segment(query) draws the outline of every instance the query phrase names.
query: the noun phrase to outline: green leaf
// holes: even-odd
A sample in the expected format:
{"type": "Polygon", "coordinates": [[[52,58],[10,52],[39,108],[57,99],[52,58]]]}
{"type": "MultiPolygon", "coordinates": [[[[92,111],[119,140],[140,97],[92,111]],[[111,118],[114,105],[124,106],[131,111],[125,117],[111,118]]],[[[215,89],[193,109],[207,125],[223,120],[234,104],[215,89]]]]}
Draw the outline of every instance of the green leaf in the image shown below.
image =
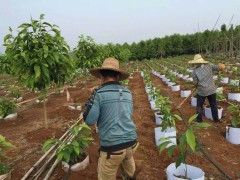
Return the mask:
{"type": "Polygon", "coordinates": [[[63,152],[63,156],[66,162],[69,163],[70,159],[70,154],[68,152],[64,151],[63,152]]]}
{"type": "Polygon", "coordinates": [[[182,121],[182,119],[179,115],[175,114],[173,116],[177,119],[181,121],[182,121]]]}
{"type": "Polygon", "coordinates": [[[8,142],[4,141],[6,142],[3,142],[3,146],[4,145],[7,147],[14,147],[14,145],[12,143],[8,142]]]}
{"type": "Polygon", "coordinates": [[[211,125],[207,123],[197,123],[196,126],[199,127],[210,127],[211,125]]]}
{"type": "Polygon", "coordinates": [[[54,51],[53,55],[56,61],[57,60],[59,59],[59,54],[55,52],[54,51]]]}
{"type": "Polygon", "coordinates": [[[180,138],[179,142],[180,140],[180,149],[182,153],[184,150],[184,148],[186,140],[186,136],[184,133],[180,138]]]}
{"type": "Polygon", "coordinates": [[[24,23],[19,26],[17,27],[20,28],[27,28],[33,25],[26,23],[24,23]]]}
{"type": "Polygon", "coordinates": [[[53,139],[49,139],[46,141],[45,142],[43,146],[43,149],[45,152],[50,149],[55,142],[55,140],[53,139]]]}
{"type": "Polygon", "coordinates": [[[44,19],[45,14],[41,14],[40,17],[41,20],[44,19]]]}
{"type": "Polygon", "coordinates": [[[44,53],[44,58],[48,57],[48,53],[44,53]]]}
{"type": "Polygon", "coordinates": [[[48,46],[44,44],[43,47],[44,51],[48,51],[48,46]]]}
{"type": "Polygon", "coordinates": [[[181,164],[182,162],[182,156],[179,156],[176,160],[175,165],[177,169],[181,164]]]}
{"type": "Polygon", "coordinates": [[[80,152],[80,147],[78,146],[74,146],[74,148],[73,146],[74,150],[77,154],[78,156],[80,152]]]}
{"type": "Polygon", "coordinates": [[[61,151],[57,154],[57,158],[58,162],[61,162],[63,158],[64,152],[65,151],[61,151]]]}
{"type": "Polygon", "coordinates": [[[35,67],[34,65],[35,77],[37,80],[39,78],[41,74],[40,67],[36,65],[35,67]]]}
{"type": "Polygon", "coordinates": [[[75,146],[79,146],[79,143],[76,141],[72,141],[72,144],[75,146]]]}
{"type": "Polygon", "coordinates": [[[0,142],[3,141],[5,141],[5,137],[1,135],[0,136],[0,142]]]}
{"type": "Polygon", "coordinates": [[[168,150],[168,156],[171,157],[172,157],[173,153],[177,146],[175,145],[173,145],[169,147],[168,150]]]}
{"type": "Polygon", "coordinates": [[[191,122],[197,118],[198,114],[194,114],[196,115],[191,116],[188,122],[190,125],[191,123],[191,122]]]}
{"type": "Polygon", "coordinates": [[[160,155],[162,152],[166,147],[170,142],[171,144],[171,141],[167,141],[163,142],[161,145],[160,143],[159,150],[160,155]]]}
{"type": "Polygon", "coordinates": [[[25,52],[24,51],[20,53],[22,57],[25,57],[25,52]]]}
{"type": "Polygon", "coordinates": [[[52,27],[52,25],[46,22],[43,22],[43,24],[47,25],[51,27],[52,27]]]}
{"type": "Polygon", "coordinates": [[[232,123],[233,127],[237,128],[238,126],[238,117],[235,116],[233,119],[231,125],[232,123]]]}
{"type": "Polygon", "coordinates": [[[12,37],[12,35],[10,34],[6,35],[4,38],[4,42],[7,42],[5,41],[12,37]]]}
{"type": "Polygon", "coordinates": [[[193,151],[194,153],[195,149],[196,143],[195,141],[195,137],[192,131],[193,130],[188,129],[186,133],[186,136],[187,142],[190,147],[193,151]]]}
{"type": "Polygon", "coordinates": [[[48,67],[47,69],[45,66],[41,66],[41,68],[45,77],[47,77],[49,79],[50,78],[49,73],[48,67]]]}

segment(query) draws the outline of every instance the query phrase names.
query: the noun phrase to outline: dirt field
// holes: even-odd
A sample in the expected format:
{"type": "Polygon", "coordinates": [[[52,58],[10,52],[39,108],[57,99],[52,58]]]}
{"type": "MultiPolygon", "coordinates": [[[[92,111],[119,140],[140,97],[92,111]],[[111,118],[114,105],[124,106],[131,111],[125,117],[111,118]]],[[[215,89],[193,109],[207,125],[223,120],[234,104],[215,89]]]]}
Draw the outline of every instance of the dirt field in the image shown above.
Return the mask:
{"type": "MultiPolygon", "coordinates": [[[[12,175],[13,180],[21,179],[24,175],[41,156],[43,153],[41,149],[44,141],[51,137],[59,137],[67,130],[67,125],[71,119],[76,119],[79,115],[81,111],[71,111],[67,109],[68,102],[66,100],[66,93],[61,94],[54,94],[49,97],[47,105],[48,122],[49,126],[46,130],[44,126],[43,111],[43,105],[33,102],[22,105],[18,111],[18,117],[16,121],[0,122],[0,134],[4,135],[7,139],[17,146],[7,153],[10,158],[8,161],[14,164],[12,175]]],[[[132,93],[134,101],[134,110],[133,119],[137,127],[138,139],[141,145],[135,155],[137,167],[137,179],[144,180],[166,179],[165,169],[170,163],[174,162],[177,152],[173,158],[168,158],[166,152],[159,155],[155,142],[154,128],[156,127],[154,113],[150,108],[142,77],[140,76],[140,72],[135,72],[129,82],[129,88],[132,93]]],[[[225,111],[227,106],[223,103],[219,103],[224,109],[224,116],[222,119],[223,123],[218,125],[215,124],[211,121],[204,118],[203,121],[209,123],[213,126],[205,130],[199,135],[202,139],[205,146],[204,150],[218,166],[234,179],[240,178],[240,154],[239,145],[235,145],[228,143],[225,139],[226,126],[231,120],[225,111]]],[[[87,150],[90,155],[90,165],[83,171],[71,173],[69,179],[72,180],[86,180],[97,179],[98,142],[97,135],[93,126],[93,133],[94,141],[87,150]]],[[[187,159],[187,163],[198,167],[204,170],[207,178],[211,179],[225,179],[223,174],[205,158],[199,155],[190,155],[187,159]]],[[[95,78],[84,83],[78,83],[76,88],[70,88],[69,91],[72,97],[78,98],[79,102],[84,103],[89,96],[87,88],[98,82],[95,78]]],[[[180,92],[171,92],[171,88],[166,85],[156,76],[152,76],[152,81],[157,88],[161,89],[162,95],[170,97],[176,106],[184,99],[180,97],[180,92]]],[[[190,98],[184,105],[181,110],[183,117],[187,119],[195,113],[195,107],[190,106],[190,98]]],[[[59,164],[51,179],[63,179],[64,173],[59,164]]],[[[176,127],[180,132],[184,127],[182,123],[178,122],[176,127]]],[[[119,174],[118,179],[121,179],[119,174]]]]}

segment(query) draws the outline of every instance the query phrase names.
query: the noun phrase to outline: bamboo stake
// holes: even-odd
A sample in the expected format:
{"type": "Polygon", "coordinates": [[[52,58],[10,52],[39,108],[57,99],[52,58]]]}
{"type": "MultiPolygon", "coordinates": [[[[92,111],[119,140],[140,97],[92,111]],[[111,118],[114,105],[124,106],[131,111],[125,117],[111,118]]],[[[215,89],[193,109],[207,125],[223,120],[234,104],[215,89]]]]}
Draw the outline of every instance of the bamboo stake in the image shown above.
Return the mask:
{"type": "MultiPolygon", "coordinates": [[[[28,102],[38,99],[40,96],[27,100],[17,103],[17,106],[19,106],[28,102]]],[[[53,94],[56,92],[50,92],[52,93],[48,93],[46,97],[48,97],[48,96],[53,94]]],[[[64,90],[68,88],[67,86],[64,86],[63,89],[64,90]]],[[[76,84],[80,82],[80,81],[80,80],[75,83],[76,84]]]]}
{"type": "MultiPolygon", "coordinates": [[[[26,103],[30,102],[39,98],[41,96],[37,96],[37,97],[23,101],[16,104],[18,106],[19,106],[26,103]]],[[[52,92],[50,93],[49,93],[45,96],[48,97],[50,95],[55,93],[56,92],[52,92]]]]}
{"type": "MultiPolygon", "coordinates": [[[[45,157],[58,145],[56,144],[54,145],[40,158],[32,167],[25,175],[21,180],[26,180],[27,178],[34,169],[41,163],[44,158],[45,160],[45,157]]],[[[64,136],[67,134],[65,133],[63,136],[64,136]]]]}
{"type": "Polygon", "coordinates": [[[58,163],[57,158],[54,163],[45,177],[44,180],[48,180],[54,170],[58,163]]]}
{"type": "MultiPolygon", "coordinates": [[[[39,179],[38,178],[43,172],[47,166],[55,156],[57,151],[59,147],[53,152],[53,153],[51,157],[46,161],[48,162],[44,162],[46,163],[35,173],[33,177],[34,179],[35,180],[39,179]]],[[[65,138],[64,142],[67,141],[71,140],[73,137],[70,133],[68,137],[66,137],[66,140],[65,138]]]]}
{"type": "Polygon", "coordinates": [[[195,92],[196,88],[194,88],[189,96],[188,96],[175,108],[178,109],[179,109],[191,95],[195,92]]]}
{"type": "MultiPolygon", "coordinates": [[[[35,177],[34,180],[37,180],[39,177],[43,172],[47,166],[56,155],[56,153],[58,149],[56,149],[50,158],[41,168],[34,176],[35,177]]],[[[45,178],[48,176],[48,179],[57,165],[57,161],[58,162],[56,159],[55,161],[51,168],[47,174],[45,178]]],[[[70,134],[69,137],[64,140],[64,142],[67,141],[72,141],[72,140],[75,136],[70,134]]],[[[60,148],[59,146],[58,148],[60,148]]]]}
{"type": "MultiPolygon", "coordinates": [[[[54,145],[40,158],[32,167],[24,176],[21,180],[26,180],[27,178],[31,173],[45,158],[57,145],[56,143],[55,145],[54,145]]],[[[61,140],[67,135],[69,131],[74,125],[72,125],[64,134],[60,139],[61,140]]],[[[81,113],[77,122],[78,123],[81,119],[82,121],[83,116],[82,113],[81,113]]]]}
{"type": "Polygon", "coordinates": [[[46,99],[44,96],[43,108],[44,106],[43,110],[44,108],[44,116],[45,128],[48,128],[48,123],[47,116],[46,103],[46,99]]]}

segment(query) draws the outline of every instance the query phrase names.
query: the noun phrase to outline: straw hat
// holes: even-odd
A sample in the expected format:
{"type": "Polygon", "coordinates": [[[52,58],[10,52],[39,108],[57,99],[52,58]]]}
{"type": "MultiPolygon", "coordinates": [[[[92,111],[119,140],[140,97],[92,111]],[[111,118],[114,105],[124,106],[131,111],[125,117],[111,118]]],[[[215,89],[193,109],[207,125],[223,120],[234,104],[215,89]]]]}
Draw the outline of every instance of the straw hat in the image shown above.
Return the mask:
{"type": "Polygon", "coordinates": [[[120,62],[116,59],[111,57],[110,58],[106,58],[103,63],[101,67],[93,68],[89,70],[92,75],[98,78],[101,78],[100,70],[110,70],[115,71],[119,73],[119,79],[120,81],[128,78],[129,76],[129,74],[128,73],[123,71],[124,70],[120,70],[119,63],[120,62]]]}
{"type": "Polygon", "coordinates": [[[191,64],[208,64],[209,62],[203,59],[201,55],[200,54],[196,54],[194,57],[194,60],[189,61],[188,63],[191,64]]]}

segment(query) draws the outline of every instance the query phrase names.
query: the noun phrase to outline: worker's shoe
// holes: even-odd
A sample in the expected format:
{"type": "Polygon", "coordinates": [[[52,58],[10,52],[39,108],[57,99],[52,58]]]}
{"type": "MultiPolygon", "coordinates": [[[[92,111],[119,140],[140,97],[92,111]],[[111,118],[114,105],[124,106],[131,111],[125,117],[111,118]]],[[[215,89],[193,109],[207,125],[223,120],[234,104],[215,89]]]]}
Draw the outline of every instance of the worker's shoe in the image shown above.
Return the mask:
{"type": "Polygon", "coordinates": [[[122,176],[122,179],[125,180],[136,180],[136,173],[134,173],[133,177],[131,177],[126,173],[125,172],[122,176]]]}
{"type": "Polygon", "coordinates": [[[212,122],[219,124],[223,123],[222,122],[222,121],[219,120],[215,121],[215,120],[212,122]]]}
{"type": "Polygon", "coordinates": [[[204,121],[202,120],[197,120],[194,122],[201,123],[204,121]]]}

